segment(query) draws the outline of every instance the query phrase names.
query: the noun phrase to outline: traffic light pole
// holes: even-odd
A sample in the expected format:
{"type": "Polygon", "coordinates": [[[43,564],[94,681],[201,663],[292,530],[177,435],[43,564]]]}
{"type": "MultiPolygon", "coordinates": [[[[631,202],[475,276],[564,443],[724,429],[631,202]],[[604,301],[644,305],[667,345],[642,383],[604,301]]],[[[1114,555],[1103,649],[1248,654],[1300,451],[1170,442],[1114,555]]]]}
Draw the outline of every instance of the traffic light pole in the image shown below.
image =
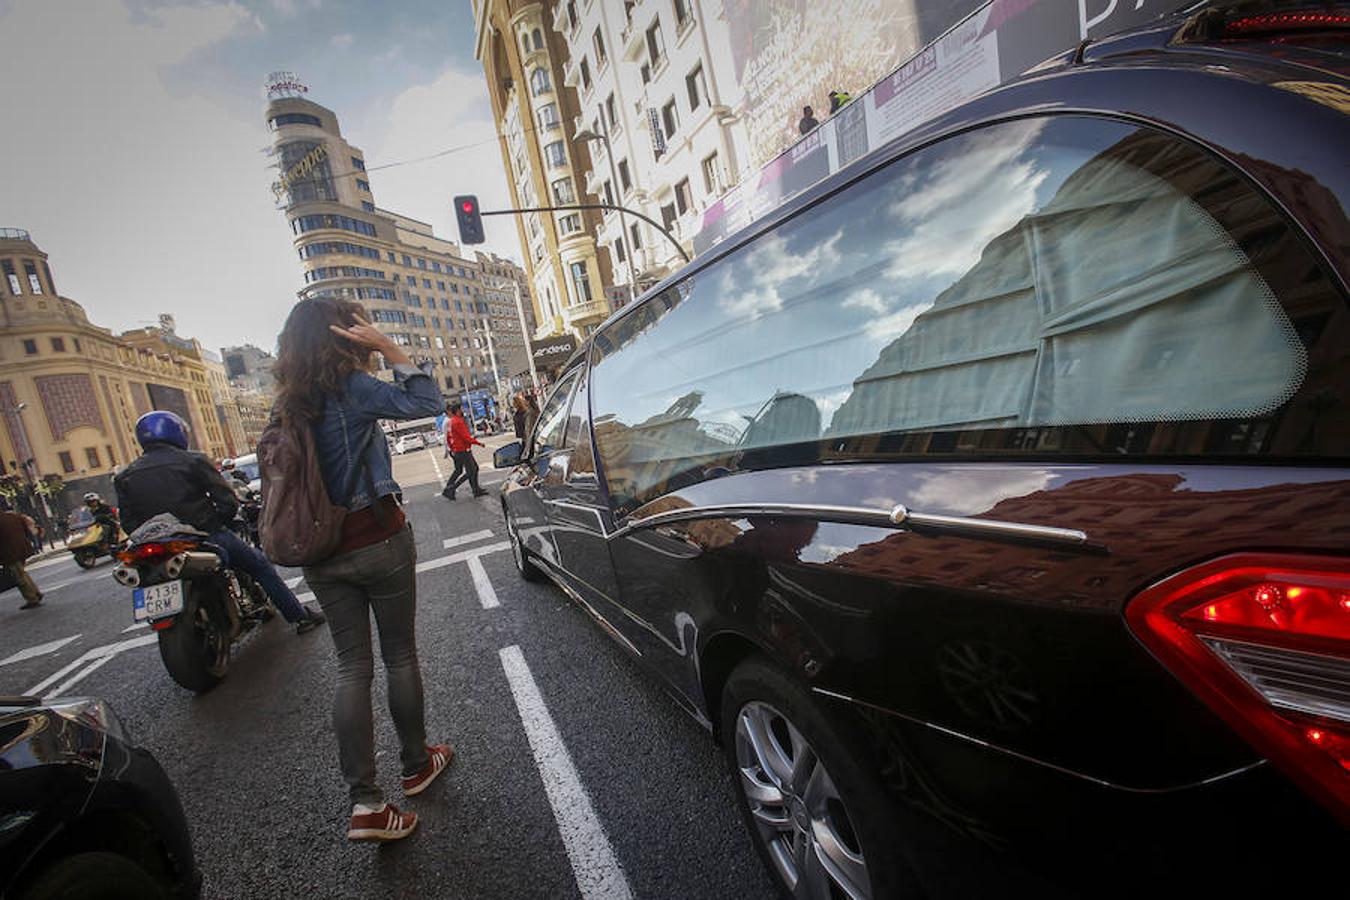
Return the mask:
{"type": "MultiPolygon", "coordinates": [[[[489,211],[483,210],[479,212],[479,216],[512,215],[529,212],[544,212],[586,210],[613,210],[640,218],[661,232],[676,248],[685,263],[692,261],[682,246],[669,229],[644,214],[630,208],[614,204],[598,203],[596,204],[584,204],[505,209],[489,211]]],[[[636,293],[636,284],[632,288],[636,293]]]]}

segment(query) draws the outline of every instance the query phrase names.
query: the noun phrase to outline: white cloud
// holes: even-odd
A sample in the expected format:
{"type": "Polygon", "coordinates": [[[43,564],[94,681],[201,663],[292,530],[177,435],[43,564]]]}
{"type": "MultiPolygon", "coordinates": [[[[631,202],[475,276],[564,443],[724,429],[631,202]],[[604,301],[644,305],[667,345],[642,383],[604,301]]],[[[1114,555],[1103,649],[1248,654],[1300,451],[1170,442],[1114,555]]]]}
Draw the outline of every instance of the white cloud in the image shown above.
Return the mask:
{"type": "Polygon", "coordinates": [[[853,292],[844,300],[842,305],[846,308],[860,308],[878,314],[884,314],[887,310],[887,305],[880,295],[872,288],[864,287],[853,292]]]}
{"type": "MultiPolygon", "coordinates": [[[[432,82],[408,88],[391,99],[365,121],[343,129],[351,141],[361,146],[363,135],[374,132],[378,137],[364,148],[369,169],[385,163],[420,158],[454,146],[468,148],[437,159],[371,172],[370,180],[377,205],[432,224],[438,236],[459,242],[450,199],[457,194],[477,194],[483,210],[510,206],[510,196],[482,72],[446,68],[432,82]]],[[[486,243],[479,248],[521,261],[523,257],[515,224],[511,217],[490,217],[485,220],[486,243]]],[[[471,255],[472,248],[462,248],[471,255]]]]}
{"type": "Polygon", "coordinates": [[[831,273],[838,264],[840,256],[838,247],[843,235],[842,229],[828,239],[803,252],[789,252],[785,238],[775,233],[757,243],[735,266],[728,269],[722,279],[723,295],[719,303],[731,317],[746,316],[752,318],[779,311],[784,303],[779,291],[788,281],[810,275],[809,283],[821,273],[831,273]]]}
{"type": "Polygon", "coordinates": [[[294,18],[302,13],[318,11],[322,5],[322,0],[270,0],[270,5],[277,14],[284,18],[294,18]]]}
{"type": "Polygon", "coordinates": [[[336,50],[345,50],[352,46],[354,42],[354,35],[350,33],[340,33],[334,35],[329,42],[331,47],[336,50]]]}
{"type": "Polygon", "coordinates": [[[258,20],[238,3],[154,9],[134,18],[121,4],[18,0],[2,7],[0,32],[12,37],[0,59],[0,83],[27,85],[6,95],[6,120],[28,137],[6,141],[4,166],[0,168],[0,196],[5,200],[5,225],[25,227],[48,253],[60,292],[84,305],[94,322],[121,330],[152,319],[160,311],[175,312],[181,332],[214,347],[248,338],[270,345],[299,283],[299,271],[284,218],[273,206],[265,157],[258,150],[268,141],[260,109],[227,108],[221,101],[172,78],[172,67],[229,38],[257,34],[258,20]]]}
{"type": "Polygon", "coordinates": [[[1048,489],[1055,475],[1042,469],[991,466],[939,472],[931,475],[919,475],[922,483],[904,502],[917,512],[972,516],[983,515],[1004,499],[1020,497],[1048,489]]]}

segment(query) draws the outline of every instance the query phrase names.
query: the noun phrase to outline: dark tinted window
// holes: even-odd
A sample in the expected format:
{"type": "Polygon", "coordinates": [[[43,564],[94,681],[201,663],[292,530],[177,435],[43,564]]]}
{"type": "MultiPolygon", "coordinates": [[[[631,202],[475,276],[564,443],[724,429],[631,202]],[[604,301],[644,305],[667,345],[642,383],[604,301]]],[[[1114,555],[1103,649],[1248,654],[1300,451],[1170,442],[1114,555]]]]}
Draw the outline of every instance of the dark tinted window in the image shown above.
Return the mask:
{"type": "Polygon", "coordinates": [[[574,479],[579,476],[595,476],[594,452],[588,423],[589,395],[587,380],[583,375],[575,392],[571,403],[565,437],[565,446],[572,450],[569,468],[569,477],[574,479]]]}
{"type": "Polygon", "coordinates": [[[535,454],[542,454],[564,446],[564,439],[568,416],[569,401],[572,389],[577,379],[579,370],[574,370],[561,381],[542,409],[535,429],[534,450],[535,454]]]}
{"type": "Polygon", "coordinates": [[[894,162],[652,299],[598,336],[592,387],[596,437],[613,495],[626,509],[713,472],[837,459],[936,454],[1343,454],[1349,445],[1344,400],[1345,305],[1284,221],[1234,173],[1173,137],[1111,121],[1059,117],[1001,124],[963,134],[894,162]],[[1318,390],[1332,394],[1319,409],[1290,399],[1318,390]]]}

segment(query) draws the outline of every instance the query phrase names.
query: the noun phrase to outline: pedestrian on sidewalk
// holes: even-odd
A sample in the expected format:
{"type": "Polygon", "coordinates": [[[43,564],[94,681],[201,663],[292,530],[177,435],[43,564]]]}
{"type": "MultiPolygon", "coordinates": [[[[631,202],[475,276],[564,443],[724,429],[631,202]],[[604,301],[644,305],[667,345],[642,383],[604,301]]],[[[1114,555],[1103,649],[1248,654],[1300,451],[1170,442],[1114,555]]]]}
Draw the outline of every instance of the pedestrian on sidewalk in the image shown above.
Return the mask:
{"type": "Polygon", "coordinates": [[[0,511],[0,563],[15,582],[25,602],[21,605],[19,609],[33,609],[40,605],[43,595],[26,570],[25,563],[33,553],[33,545],[38,533],[36,523],[28,516],[5,509],[0,511]]]}
{"type": "Polygon", "coordinates": [[[434,381],[389,337],[369,324],[359,303],[323,296],[304,300],[293,306],[281,334],[274,375],[278,388],[277,415],[312,426],[319,467],[331,501],[346,508],[339,546],[330,559],[304,567],[304,577],[327,615],[339,666],[333,716],[342,775],[347,784],[352,807],[347,836],[352,841],[386,841],[407,837],[417,825],[417,816],[387,803],[377,782],[372,704],[373,656],[370,622],[372,611],[377,622],[390,711],[401,746],[401,785],[405,798],[422,793],[450,763],[454,753],[448,744],[427,745],[424,694],[415,640],[416,586],[414,535],[400,505],[401,488],[393,478],[388,442],[368,439],[381,419],[409,420],[432,416],[441,408],[441,395],[434,381]],[[372,375],[377,351],[394,371],[395,383],[383,382],[372,375]]]}
{"type": "Polygon", "coordinates": [[[441,493],[446,499],[454,500],[458,486],[467,480],[475,498],[487,495],[487,491],[480,488],[478,481],[479,468],[472,451],[473,445],[484,446],[471,432],[463,416],[462,403],[453,402],[446,408],[450,415],[446,436],[448,455],[453,458],[455,465],[454,471],[441,493]]]}

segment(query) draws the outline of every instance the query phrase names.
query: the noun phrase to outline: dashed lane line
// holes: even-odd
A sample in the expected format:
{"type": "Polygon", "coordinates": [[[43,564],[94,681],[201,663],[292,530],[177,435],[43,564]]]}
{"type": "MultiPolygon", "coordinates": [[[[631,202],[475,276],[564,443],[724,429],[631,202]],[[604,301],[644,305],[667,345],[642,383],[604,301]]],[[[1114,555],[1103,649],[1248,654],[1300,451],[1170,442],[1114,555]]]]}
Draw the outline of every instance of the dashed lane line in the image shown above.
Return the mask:
{"type": "Polygon", "coordinates": [[[55,640],[21,650],[0,661],[0,667],[46,655],[53,653],[70,643],[78,639],[82,635],[76,634],[71,636],[55,640]]]}
{"type": "Polygon", "coordinates": [[[473,556],[466,561],[476,591],[483,609],[491,609],[500,606],[498,598],[479,557],[473,556]]]}
{"type": "Polygon", "coordinates": [[[514,645],[500,649],[499,655],[551,807],[581,895],[586,900],[624,900],[632,897],[632,892],[555,724],[519,647],[514,645]]]}
{"type": "Polygon", "coordinates": [[[428,455],[431,460],[438,481],[443,484],[446,480],[438,460],[434,451],[429,448],[427,450],[428,455]]]}
{"type": "MultiPolygon", "coordinates": [[[[158,638],[156,634],[148,634],[91,649],[29,689],[26,694],[36,696],[43,696],[46,689],[82,665],[95,662],[102,666],[104,661],[123,652],[156,642],[158,638]]],[[[60,688],[68,689],[99,666],[91,666],[77,676],[63,683],[60,688]]]]}

